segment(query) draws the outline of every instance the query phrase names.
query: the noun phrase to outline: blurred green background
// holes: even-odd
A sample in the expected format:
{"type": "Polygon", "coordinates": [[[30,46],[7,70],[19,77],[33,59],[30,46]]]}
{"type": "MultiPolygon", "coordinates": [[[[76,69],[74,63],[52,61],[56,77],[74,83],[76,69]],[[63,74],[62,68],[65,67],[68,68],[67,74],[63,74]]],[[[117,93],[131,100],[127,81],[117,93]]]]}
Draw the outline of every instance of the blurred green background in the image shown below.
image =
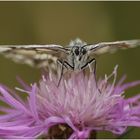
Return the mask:
{"type": "MultiPolygon", "coordinates": [[[[136,39],[140,38],[140,2],[0,2],[0,44],[48,44],[52,43],[56,44],[67,45],[69,41],[78,37],[85,41],[89,43],[95,43],[105,41],[111,41],[132,39],[136,39]]],[[[97,72],[98,76],[104,76],[105,73],[111,73],[115,65],[119,63],[118,76],[119,77],[124,74],[127,74],[128,76],[126,81],[131,81],[140,79],[140,45],[138,48],[123,51],[121,50],[114,54],[107,54],[100,56],[97,60],[98,65],[97,72]]],[[[23,79],[29,83],[37,81],[40,77],[40,70],[32,68],[26,65],[22,65],[14,63],[11,61],[0,56],[0,82],[9,86],[13,88],[15,86],[20,86],[16,80],[16,76],[19,75],[23,79]]],[[[135,128],[124,138],[140,138],[140,129],[135,128]]],[[[110,133],[102,132],[97,136],[100,138],[111,138],[115,137],[110,133]]],[[[140,87],[129,90],[128,95],[132,95],[140,92],[140,87]]]]}

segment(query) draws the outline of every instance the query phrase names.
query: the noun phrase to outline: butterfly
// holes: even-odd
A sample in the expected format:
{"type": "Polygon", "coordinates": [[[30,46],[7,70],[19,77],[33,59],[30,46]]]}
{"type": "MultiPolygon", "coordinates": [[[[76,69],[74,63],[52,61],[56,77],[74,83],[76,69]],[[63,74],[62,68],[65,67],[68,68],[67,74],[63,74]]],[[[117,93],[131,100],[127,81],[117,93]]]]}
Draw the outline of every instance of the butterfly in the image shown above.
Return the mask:
{"type": "Polygon", "coordinates": [[[51,44],[47,45],[0,45],[0,53],[16,62],[22,63],[41,68],[41,67],[45,68],[46,67],[49,69],[57,69],[56,64],[60,64],[63,68],[70,69],[74,71],[77,70],[82,70],[89,66],[89,68],[92,63],[95,63],[95,68],[96,66],[96,62],[95,55],[99,55],[108,52],[113,52],[117,50],[118,49],[122,49],[133,48],[140,45],[140,40],[129,40],[123,41],[107,42],[103,42],[95,44],[88,44],[78,38],[68,43],[70,44],[65,47],[64,47],[60,45],[51,44]]]}

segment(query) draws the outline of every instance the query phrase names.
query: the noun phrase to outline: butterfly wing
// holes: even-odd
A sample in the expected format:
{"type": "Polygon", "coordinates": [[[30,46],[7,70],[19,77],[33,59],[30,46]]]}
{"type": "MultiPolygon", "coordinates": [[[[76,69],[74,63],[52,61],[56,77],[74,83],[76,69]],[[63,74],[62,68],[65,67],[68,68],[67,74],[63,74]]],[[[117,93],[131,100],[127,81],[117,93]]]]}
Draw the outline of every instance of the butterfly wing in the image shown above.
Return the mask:
{"type": "Polygon", "coordinates": [[[55,64],[58,58],[64,57],[64,53],[65,54],[67,53],[67,49],[59,45],[55,45],[51,44],[49,45],[0,45],[0,53],[9,58],[17,62],[30,65],[30,66],[41,67],[47,67],[52,68],[56,67],[56,64],[55,64]]]}
{"type": "Polygon", "coordinates": [[[107,52],[111,52],[112,53],[119,49],[122,49],[133,48],[137,46],[140,46],[140,40],[126,40],[128,41],[124,41],[108,42],[102,42],[97,44],[89,45],[87,47],[88,52],[89,50],[89,54],[93,54],[92,53],[96,55],[99,55],[107,52]]]}

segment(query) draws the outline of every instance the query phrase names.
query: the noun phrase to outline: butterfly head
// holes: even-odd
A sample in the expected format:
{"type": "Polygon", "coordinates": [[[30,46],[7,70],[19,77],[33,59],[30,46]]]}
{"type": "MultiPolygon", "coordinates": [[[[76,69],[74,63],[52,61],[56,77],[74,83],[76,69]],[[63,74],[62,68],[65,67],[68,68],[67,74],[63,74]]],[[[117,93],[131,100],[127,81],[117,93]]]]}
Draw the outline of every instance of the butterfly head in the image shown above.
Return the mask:
{"type": "Polygon", "coordinates": [[[77,60],[81,61],[82,57],[87,54],[87,51],[84,47],[74,46],[72,50],[72,52],[75,57],[76,59],[77,57],[77,60]]]}
{"type": "Polygon", "coordinates": [[[85,49],[85,45],[88,43],[84,42],[78,38],[75,40],[70,42],[69,46],[71,47],[71,54],[72,54],[74,59],[77,61],[83,61],[83,59],[85,59],[87,52],[86,47],[85,49]]]}
{"type": "Polygon", "coordinates": [[[87,62],[89,56],[88,55],[88,51],[86,45],[87,47],[87,43],[85,42],[84,42],[78,38],[75,40],[71,41],[69,45],[68,46],[70,49],[70,53],[68,57],[68,62],[71,66],[73,69],[78,69],[80,70],[87,62]]]}
{"type": "Polygon", "coordinates": [[[69,45],[70,48],[71,46],[71,54],[72,54],[74,59],[78,61],[82,61],[82,60],[87,53],[87,51],[85,47],[84,47],[87,43],[78,38],[76,39],[71,41],[69,45]]]}

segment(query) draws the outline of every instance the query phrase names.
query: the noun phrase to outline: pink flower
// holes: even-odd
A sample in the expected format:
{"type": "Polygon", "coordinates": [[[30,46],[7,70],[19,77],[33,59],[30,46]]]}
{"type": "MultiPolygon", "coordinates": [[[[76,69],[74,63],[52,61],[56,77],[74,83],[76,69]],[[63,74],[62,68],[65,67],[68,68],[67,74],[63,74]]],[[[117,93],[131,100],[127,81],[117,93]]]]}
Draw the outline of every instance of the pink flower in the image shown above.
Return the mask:
{"type": "Polygon", "coordinates": [[[54,131],[57,135],[58,129],[68,134],[69,138],[89,138],[91,132],[103,130],[110,131],[115,134],[123,134],[126,130],[128,126],[133,126],[140,127],[140,94],[133,97],[126,99],[124,95],[125,90],[136,85],[140,84],[140,81],[129,83],[123,85],[124,77],[115,85],[116,77],[117,73],[115,68],[112,74],[105,78],[98,81],[98,89],[97,87],[93,72],[88,77],[81,72],[77,74],[72,73],[70,77],[63,77],[59,86],[57,86],[59,79],[55,75],[51,74],[45,76],[40,80],[39,85],[35,84],[28,86],[21,81],[23,86],[24,86],[24,90],[18,89],[26,95],[26,99],[23,99],[13,91],[2,85],[0,87],[0,94],[1,92],[0,100],[8,105],[4,106],[0,106],[0,110],[2,113],[0,116],[0,138],[38,138],[42,136],[46,138],[53,138],[54,131]],[[109,79],[114,76],[114,79],[112,83],[109,82],[109,79]],[[100,88],[101,94],[99,91],[100,88]]]}

